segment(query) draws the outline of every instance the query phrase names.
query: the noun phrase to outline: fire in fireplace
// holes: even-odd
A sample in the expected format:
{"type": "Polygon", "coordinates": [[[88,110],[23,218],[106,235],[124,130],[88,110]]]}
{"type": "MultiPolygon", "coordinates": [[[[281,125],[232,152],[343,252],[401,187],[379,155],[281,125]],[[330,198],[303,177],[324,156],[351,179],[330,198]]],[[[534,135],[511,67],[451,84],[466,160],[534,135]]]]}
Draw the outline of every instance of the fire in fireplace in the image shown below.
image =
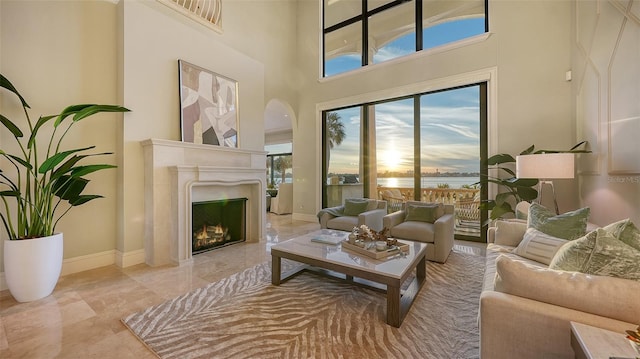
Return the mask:
{"type": "Polygon", "coordinates": [[[198,202],[192,202],[192,254],[195,254],[246,240],[246,206],[247,198],[230,199],[198,202]]]}

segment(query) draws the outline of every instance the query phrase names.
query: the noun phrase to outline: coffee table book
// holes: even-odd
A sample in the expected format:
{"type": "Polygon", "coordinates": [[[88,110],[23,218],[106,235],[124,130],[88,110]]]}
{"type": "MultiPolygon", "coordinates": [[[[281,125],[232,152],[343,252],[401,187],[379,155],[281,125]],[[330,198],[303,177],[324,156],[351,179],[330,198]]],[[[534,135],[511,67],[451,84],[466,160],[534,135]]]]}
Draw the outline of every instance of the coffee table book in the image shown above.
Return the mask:
{"type": "Polygon", "coordinates": [[[409,245],[398,241],[395,249],[394,248],[382,251],[377,251],[375,248],[371,249],[366,249],[350,243],[345,240],[342,243],[342,249],[355,252],[376,259],[380,259],[388,257],[388,256],[397,254],[401,252],[409,252],[409,245]]]}

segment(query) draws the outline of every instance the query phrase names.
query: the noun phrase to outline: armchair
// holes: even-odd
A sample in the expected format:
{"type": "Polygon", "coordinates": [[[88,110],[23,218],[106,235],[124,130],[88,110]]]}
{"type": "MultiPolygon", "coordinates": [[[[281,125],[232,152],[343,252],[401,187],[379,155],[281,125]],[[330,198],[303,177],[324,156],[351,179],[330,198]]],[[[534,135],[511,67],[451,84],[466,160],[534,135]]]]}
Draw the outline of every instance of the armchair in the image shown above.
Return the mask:
{"type": "Polygon", "coordinates": [[[443,263],[447,260],[449,254],[453,247],[454,239],[454,206],[440,203],[429,203],[414,201],[406,201],[401,210],[384,216],[383,219],[383,226],[389,228],[389,233],[392,238],[403,239],[427,243],[427,251],[426,258],[431,261],[443,263]]]}
{"type": "Polygon", "coordinates": [[[346,199],[344,205],[322,209],[318,214],[321,228],[326,228],[347,231],[351,232],[353,228],[364,224],[373,230],[378,231],[383,229],[382,219],[387,213],[386,207],[387,201],[372,199],[359,199],[359,201],[366,201],[366,207],[363,211],[354,215],[350,214],[349,210],[345,211],[345,206],[349,207],[350,203],[346,203],[350,199],[346,199]]]}
{"type": "Polygon", "coordinates": [[[288,214],[292,213],[293,207],[293,183],[281,183],[278,190],[278,194],[273,198],[271,200],[270,212],[277,214],[288,214]]]}

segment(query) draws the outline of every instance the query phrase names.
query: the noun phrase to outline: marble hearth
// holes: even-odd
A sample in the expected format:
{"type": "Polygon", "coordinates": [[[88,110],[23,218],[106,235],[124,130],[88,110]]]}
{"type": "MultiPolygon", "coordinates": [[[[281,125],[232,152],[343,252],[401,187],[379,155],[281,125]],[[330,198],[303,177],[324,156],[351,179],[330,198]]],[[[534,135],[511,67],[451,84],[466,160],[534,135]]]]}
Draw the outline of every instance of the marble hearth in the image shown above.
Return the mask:
{"type": "Polygon", "coordinates": [[[245,150],[209,145],[201,145],[176,141],[149,139],[141,142],[144,149],[145,183],[145,233],[144,246],[146,263],[153,266],[171,263],[182,265],[192,261],[191,242],[192,237],[191,220],[191,212],[192,202],[244,197],[248,199],[246,208],[247,212],[246,242],[256,242],[263,238],[266,224],[266,152],[245,150]]]}

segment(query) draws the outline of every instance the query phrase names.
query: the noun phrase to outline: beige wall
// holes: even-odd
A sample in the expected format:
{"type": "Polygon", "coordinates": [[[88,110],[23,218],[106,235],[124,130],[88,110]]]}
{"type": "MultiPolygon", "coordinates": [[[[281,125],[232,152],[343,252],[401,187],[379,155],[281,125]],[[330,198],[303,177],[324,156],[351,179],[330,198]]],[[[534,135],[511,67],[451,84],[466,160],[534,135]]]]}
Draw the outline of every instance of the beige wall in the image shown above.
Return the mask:
{"type": "MultiPolygon", "coordinates": [[[[106,196],[71,213],[58,227],[65,233],[65,260],[80,258],[96,266],[117,262],[125,265],[139,262],[143,257],[144,215],[142,150],[139,141],[149,138],[180,140],[177,59],[182,59],[239,81],[240,148],[262,150],[264,145],[263,116],[265,104],[273,98],[295,106],[297,98],[294,63],[296,59],[294,44],[295,0],[268,1],[250,0],[223,2],[223,34],[214,32],[152,0],[94,1],[4,1],[0,3],[0,71],[15,83],[32,105],[34,115],[54,113],[70,103],[96,102],[122,104],[133,110],[120,121],[117,116],[103,115],[89,126],[80,127],[69,143],[70,147],[96,143],[98,150],[115,152],[111,159],[119,169],[93,177],[91,189],[106,196]]],[[[5,115],[17,115],[14,100],[3,97],[1,105],[5,115]]],[[[8,135],[0,130],[3,147],[8,135]]]]}
{"type": "MultiPolygon", "coordinates": [[[[32,107],[30,113],[33,121],[39,116],[59,113],[65,106],[80,103],[116,103],[116,10],[114,5],[106,2],[59,2],[1,1],[0,5],[1,11],[1,71],[18,89],[32,107]]],[[[105,199],[97,199],[72,212],[60,222],[57,229],[64,232],[65,237],[64,258],[75,257],[114,249],[116,234],[115,221],[117,208],[116,193],[116,170],[107,170],[93,177],[86,192],[104,195],[105,199]]],[[[101,114],[78,124],[65,139],[67,148],[95,145],[98,152],[117,151],[116,144],[117,115],[101,114]]],[[[12,119],[26,122],[23,115],[18,109],[16,101],[5,92],[2,96],[3,102],[3,113],[12,119]]],[[[13,145],[13,139],[4,129],[1,134],[3,149],[13,145]]],[[[115,155],[99,159],[115,163],[115,155]]],[[[46,144],[40,142],[41,148],[46,144]]]]}
{"type": "Polygon", "coordinates": [[[575,97],[577,125],[576,138],[589,140],[593,154],[581,156],[580,197],[583,204],[591,208],[591,221],[602,226],[620,219],[631,218],[636,224],[640,222],[640,137],[640,1],[635,0],[628,2],[584,0],[576,2],[573,8],[575,22],[572,63],[574,78],[572,84],[575,97]]]}
{"type": "MultiPolygon", "coordinates": [[[[294,201],[294,216],[311,219],[320,206],[318,193],[320,189],[319,150],[319,119],[315,104],[322,103],[347,105],[350,97],[358,99],[397,96],[414,83],[422,83],[425,90],[446,86],[441,80],[461,74],[483,72],[496,69],[496,76],[490,80],[497,84],[497,90],[490,95],[491,124],[490,137],[492,154],[502,152],[516,154],[533,143],[540,148],[569,149],[574,143],[574,122],[571,116],[571,84],[565,81],[565,73],[570,67],[571,2],[567,1],[496,0],[490,2],[490,34],[486,39],[476,41],[466,46],[440,51],[430,51],[412,56],[408,59],[373,66],[368,70],[340,77],[318,81],[319,37],[319,9],[317,1],[302,1],[298,2],[299,54],[299,66],[305,80],[300,95],[298,128],[294,128],[294,172],[295,176],[294,201]],[[312,142],[316,145],[316,152],[306,150],[312,142]]],[[[569,209],[578,206],[575,184],[559,182],[561,209],[569,209]]]]}

